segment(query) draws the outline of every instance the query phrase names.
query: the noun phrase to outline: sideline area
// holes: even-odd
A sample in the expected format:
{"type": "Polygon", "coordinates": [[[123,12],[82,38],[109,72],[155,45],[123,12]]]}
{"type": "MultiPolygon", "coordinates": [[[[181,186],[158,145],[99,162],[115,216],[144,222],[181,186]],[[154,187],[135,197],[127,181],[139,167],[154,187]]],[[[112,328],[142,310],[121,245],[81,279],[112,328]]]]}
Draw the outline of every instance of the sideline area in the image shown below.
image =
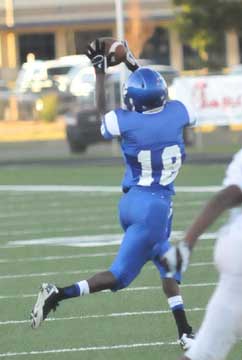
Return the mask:
{"type": "Polygon", "coordinates": [[[56,140],[65,140],[65,124],[63,120],[59,119],[57,121],[49,123],[41,121],[0,121],[0,142],[18,142],[33,141],[56,140]]]}

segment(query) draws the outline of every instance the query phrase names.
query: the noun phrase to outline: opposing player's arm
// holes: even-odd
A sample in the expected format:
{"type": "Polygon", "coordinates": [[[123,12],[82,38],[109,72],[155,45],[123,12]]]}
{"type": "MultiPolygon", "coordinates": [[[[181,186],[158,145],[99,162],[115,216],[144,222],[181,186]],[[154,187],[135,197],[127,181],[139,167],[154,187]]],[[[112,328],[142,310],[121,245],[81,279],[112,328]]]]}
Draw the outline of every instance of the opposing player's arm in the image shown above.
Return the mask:
{"type": "Polygon", "coordinates": [[[189,262],[191,252],[197,241],[200,235],[204,233],[217,219],[224,211],[242,204],[242,192],[241,187],[237,185],[231,184],[224,189],[219,192],[206,204],[204,208],[187,231],[185,235],[184,240],[179,243],[175,246],[172,246],[164,255],[162,261],[165,267],[172,273],[174,273],[180,269],[183,273],[187,269],[189,262]]]}
{"type": "Polygon", "coordinates": [[[185,240],[186,244],[191,251],[199,236],[206,231],[209,226],[211,226],[224,211],[242,204],[242,192],[240,188],[236,185],[229,185],[224,189],[219,192],[214,196],[212,198],[206,205],[200,214],[193,223],[187,231],[185,236],[185,240]]]}

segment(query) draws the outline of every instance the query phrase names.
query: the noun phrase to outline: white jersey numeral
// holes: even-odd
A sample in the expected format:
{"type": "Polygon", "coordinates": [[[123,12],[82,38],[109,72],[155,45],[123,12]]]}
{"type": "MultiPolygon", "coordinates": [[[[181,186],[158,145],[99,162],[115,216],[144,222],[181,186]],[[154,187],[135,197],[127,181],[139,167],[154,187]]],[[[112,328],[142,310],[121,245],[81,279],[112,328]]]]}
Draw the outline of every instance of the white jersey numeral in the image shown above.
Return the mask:
{"type": "Polygon", "coordinates": [[[181,166],[182,161],[181,157],[181,153],[180,149],[178,145],[174,145],[172,146],[166,147],[162,153],[162,157],[163,167],[162,173],[160,181],[160,184],[165,186],[172,182],[176,177],[178,173],[181,166]]]}
{"type": "MultiPolygon", "coordinates": [[[[180,149],[178,145],[172,145],[174,146],[169,146],[165,148],[161,154],[161,158],[163,167],[160,179],[159,184],[165,186],[173,182],[177,175],[181,166],[182,161],[181,157],[182,157],[180,149]]],[[[151,151],[149,150],[141,150],[138,155],[138,160],[141,165],[141,173],[138,185],[145,186],[149,186],[155,180],[152,176],[152,172],[151,151]]]]}
{"type": "Polygon", "coordinates": [[[151,155],[151,151],[147,150],[142,150],[144,151],[139,152],[138,157],[138,161],[141,165],[141,175],[139,180],[138,185],[145,186],[150,186],[154,179],[152,177],[152,172],[151,155]]]}

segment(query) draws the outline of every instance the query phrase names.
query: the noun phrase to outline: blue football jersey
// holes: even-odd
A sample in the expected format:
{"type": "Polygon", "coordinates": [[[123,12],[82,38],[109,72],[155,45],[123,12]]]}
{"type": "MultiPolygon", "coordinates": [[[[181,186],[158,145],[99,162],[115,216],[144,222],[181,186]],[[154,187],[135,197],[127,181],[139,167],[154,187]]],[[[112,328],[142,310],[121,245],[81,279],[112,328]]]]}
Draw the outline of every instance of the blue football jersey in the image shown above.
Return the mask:
{"type": "Polygon", "coordinates": [[[174,100],[167,102],[163,108],[141,113],[121,109],[117,109],[106,114],[103,119],[101,129],[101,133],[107,139],[116,136],[121,136],[121,147],[124,160],[126,165],[126,169],[123,181],[123,188],[126,189],[136,185],[141,186],[161,187],[173,193],[173,183],[178,173],[185,156],[185,150],[183,138],[183,128],[191,124],[187,110],[181,102],[174,100]]]}

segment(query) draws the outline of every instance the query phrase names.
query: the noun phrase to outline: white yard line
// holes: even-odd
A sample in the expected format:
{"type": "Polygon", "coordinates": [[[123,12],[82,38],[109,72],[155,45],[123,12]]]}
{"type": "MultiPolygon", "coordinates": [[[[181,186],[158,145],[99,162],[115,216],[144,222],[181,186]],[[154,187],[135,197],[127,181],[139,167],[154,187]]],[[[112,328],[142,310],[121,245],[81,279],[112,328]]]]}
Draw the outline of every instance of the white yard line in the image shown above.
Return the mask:
{"type": "Polygon", "coordinates": [[[222,187],[220,186],[178,186],[176,187],[175,188],[176,192],[188,193],[192,192],[197,193],[213,193],[218,191],[222,189],[222,187]]]}
{"type": "MultiPolygon", "coordinates": [[[[0,185],[0,191],[3,192],[96,192],[117,193],[121,193],[121,188],[118,186],[94,186],[62,185],[0,185]]],[[[219,191],[221,188],[221,186],[177,186],[176,189],[177,192],[184,192],[207,193],[219,191]]]]}
{"type": "MultiPolygon", "coordinates": [[[[107,269],[94,269],[90,268],[92,269],[80,269],[76,270],[59,272],[60,271],[46,272],[36,273],[16,274],[12,274],[0,275],[0,280],[13,279],[22,279],[27,278],[52,276],[61,275],[71,275],[80,274],[95,273],[104,271],[107,269]]],[[[215,264],[212,262],[196,262],[198,263],[193,263],[189,265],[192,267],[203,267],[212,266],[215,264]]],[[[144,267],[147,270],[154,270],[155,268],[154,266],[148,265],[144,267]]]]}
{"type": "Polygon", "coordinates": [[[56,349],[44,350],[40,350],[25,352],[16,352],[0,353],[0,357],[6,358],[7,357],[21,356],[38,355],[50,354],[63,353],[84,352],[95,351],[101,351],[114,350],[127,349],[146,348],[153,347],[168,346],[172,346],[176,345],[177,347],[178,342],[176,341],[168,341],[166,342],[160,342],[140,343],[128,344],[124,344],[109,346],[102,346],[88,347],[70,348],[56,349]]]}
{"type": "MultiPolygon", "coordinates": [[[[161,286],[144,286],[140,287],[132,287],[123,289],[119,292],[130,292],[149,291],[161,291],[161,286]]],[[[17,295],[0,295],[0,300],[20,299],[27,298],[36,298],[38,294],[19,294],[17,295]]],[[[217,285],[217,282],[210,282],[208,283],[200,283],[182,284],[181,283],[180,288],[209,287],[213,287],[217,285]]],[[[100,291],[99,295],[104,294],[111,294],[113,293],[109,290],[105,290],[101,292],[100,291]]]]}
{"type": "MultiPolygon", "coordinates": [[[[157,290],[161,290],[161,286],[145,286],[141,287],[132,287],[121,290],[124,291],[131,292],[134,291],[144,291],[157,290]]],[[[212,282],[208,283],[202,283],[186,284],[182,284],[178,287],[182,288],[186,288],[201,287],[212,287],[217,285],[217,283],[215,282],[212,282]]]]}
{"type": "MultiPolygon", "coordinates": [[[[120,234],[112,234],[90,235],[79,236],[63,237],[58,237],[46,238],[23,240],[18,240],[10,241],[5,245],[1,246],[1,248],[17,247],[22,246],[56,245],[63,246],[89,247],[94,247],[112,245],[116,245],[120,244],[123,234],[119,233],[120,234]]],[[[171,235],[171,239],[177,240],[181,239],[184,233],[181,231],[173,231],[171,235]]],[[[202,240],[208,240],[216,238],[216,233],[205,233],[199,238],[202,240]]]]}
{"type": "Polygon", "coordinates": [[[100,235],[94,235],[63,237],[45,238],[39,239],[23,240],[9,241],[6,245],[6,247],[22,246],[45,245],[59,245],[64,246],[62,245],[68,246],[89,247],[109,245],[113,245],[120,244],[122,236],[122,234],[102,234],[100,235]]]}
{"type": "Polygon", "coordinates": [[[100,192],[117,193],[121,193],[121,187],[117,186],[83,186],[73,185],[75,186],[69,185],[1,185],[0,187],[0,191],[3,192],[37,192],[92,192],[100,192]]]}
{"type": "Polygon", "coordinates": [[[72,255],[61,255],[51,256],[35,257],[17,258],[13,259],[13,258],[0,259],[0,264],[3,263],[5,264],[8,263],[25,262],[23,263],[30,262],[47,261],[64,260],[75,259],[86,258],[90,258],[103,257],[112,256],[116,255],[116,252],[107,252],[103,253],[92,253],[72,255]]]}
{"type": "MultiPolygon", "coordinates": [[[[63,204],[62,202],[56,206],[51,207],[51,205],[48,201],[48,209],[43,210],[30,208],[29,211],[26,208],[18,211],[12,203],[13,209],[6,213],[4,212],[0,213],[0,219],[7,219],[9,223],[14,221],[16,225],[16,219],[19,219],[19,224],[21,224],[20,220],[25,217],[29,217],[33,218],[41,216],[45,218],[56,216],[73,216],[73,207],[69,204],[65,204],[65,208],[63,210],[63,204]]],[[[100,216],[104,214],[104,210],[117,212],[117,206],[115,205],[107,204],[99,208],[91,208],[92,213],[92,217],[96,217],[100,218],[100,216]]],[[[177,198],[174,204],[174,208],[182,207],[187,206],[198,206],[204,204],[204,200],[185,201],[178,199],[177,198]]],[[[79,207],[77,215],[78,218],[80,214],[87,214],[87,210],[84,206],[84,208],[79,207]]],[[[87,220],[87,216],[86,216],[81,219],[87,220]]],[[[15,203],[18,202],[15,198],[15,203]]],[[[34,224],[28,222],[28,224],[34,224]]]]}
{"type": "MultiPolygon", "coordinates": [[[[20,262],[25,262],[23,263],[30,262],[49,261],[77,259],[86,258],[106,257],[110,256],[114,256],[118,253],[116,252],[104,252],[100,253],[86,253],[74,255],[59,255],[36,257],[15,258],[8,258],[0,259],[0,264],[4,264],[20,262]]],[[[212,250],[214,246],[197,246],[196,249],[196,253],[203,251],[212,250]]],[[[190,266],[197,266],[194,264],[190,264],[190,266]]]]}
{"type": "MultiPolygon", "coordinates": [[[[49,318],[44,321],[62,321],[81,320],[89,319],[110,318],[117,318],[122,317],[137,316],[152,315],[156,315],[169,314],[172,312],[169,310],[152,310],[154,311],[150,311],[128,312],[115,313],[103,314],[95,314],[89,315],[77,316],[50,318],[49,318]]],[[[14,325],[19,324],[30,323],[30,320],[8,320],[6,321],[0,321],[0,325],[2,326],[9,325],[14,325]]],[[[196,308],[186,309],[186,312],[196,312],[203,311],[206,309],[197,307],[196,308]]]]}
{"type": "MultiPolygon", "coordinates": [[[[27,210],[26,207],[22,209],[16,209],[15,205],[18,200],[15,200],[15,204],[12,204],[13,208],[6,213],[4,212],[0,213],[0,219],[7,219],[11,221],[15,221],[16,223],[16,218],[33,217],[49,217],[54,215],[63,217],[64,216],[73,216],[73,207],[69,204],[65,204],[65,208],[63,210],[63,201],[56,207],[51,207],[48,201],[48,209],[41,210],[37,208],[33,209],[32,207],[27,210]]],[[[92,216],[98,217],[105,213],[103,211],[117,211],[117,206],[109,204],[99,208],[91,206],[92,216]]],[[[85,214],[85,219],[87,219],[87,208],[79,207],[77,217],[81,214],[85,214]]],[[[193,201],[186,201],[186,206],[191,205],[199,205],[204,203],[202,200],[197,202],[193,201]]],[[[184,206],[184,202],[180,201],[180,206],[184,206]]]]}

